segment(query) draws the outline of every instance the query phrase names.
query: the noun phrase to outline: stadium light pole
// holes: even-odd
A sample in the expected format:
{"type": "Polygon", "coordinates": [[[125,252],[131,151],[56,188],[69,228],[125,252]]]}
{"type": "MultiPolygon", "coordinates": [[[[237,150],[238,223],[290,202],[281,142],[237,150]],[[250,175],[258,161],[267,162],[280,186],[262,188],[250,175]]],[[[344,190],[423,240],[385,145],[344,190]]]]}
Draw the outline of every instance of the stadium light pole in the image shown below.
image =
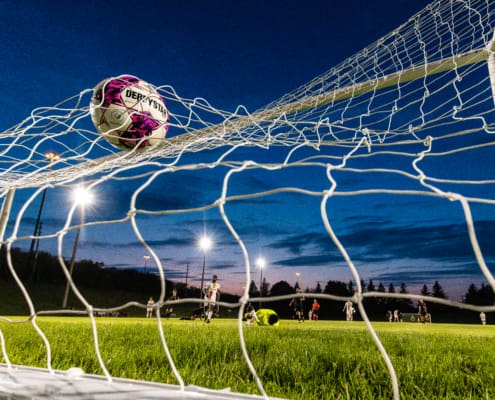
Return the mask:
{"type": "MultiPolygon", "coordinates": [[[[38,255],[39,241],[36,237],[41,234],[41,225],[42,227],[41,218],[43,209],[46,197],[47,187],[43,191],[37,216],[33,236],[28,255],[28,271],[30,271],[30,279],[32,283],[36,278],[36,267],[38,255]],[[34,252],[34,258],[32,257],[34,252]]],[[[50,151],[45,154],[45,156],[49,161],[49,166],[48,170],[51,171],[54,160],[55,161],[61,158],[57,153],[50,151]]]]}
{"type": "Polygon", "coordinates": [[[299,283],[299,279],[301,275],[300,271],[295,273],[296,277],[296,288],[298,285],[300,289],[301,287],[299,283]]]}
{"type": "MultiPolygon", "coordinates": [[[[262,298],[263,292],[263,269],[265,268],[266,264],[265,260],[263,257],[259,257],[256,261],[256,263],[258,267],[260,270],[260,298],[262,298]]],[[[262,306],[262,300],[260,300],[259,304],[259,308],[263,307],[262,306]]]]}
{"type": "MultiPolygon", "coordinates": [[[[200,299],[203,299],[204,295],[204,281],[206,262],[206,256],[207,252],[211,249],[212,245],[212,242],[210,238],[206,235],[205,235],[200,238],[199,243],[198,243],[200,248],[203,252],[203,260],[202,271],[201,280],[200,295],[200,299]]],[[[203,314],[204,312],[204,301],[203,303],[203,314]]]]}
{"type": "Polygon", "coordinates": [[[144,269],[143,273],[146,273],[147,263],[147,261],[151,258],[149,254],[148,256],[147,254],[143,256],[144,260],[144,269]]]}
{"type": "Polygon", "coordinates": [[[185,284],[184,293],[184,297],[187,297],[188,280],[189,272],[189,263],[187,263],[186,268],[185,284]]]}
{"type": "MultiPolygon", "coordinates": [[[[85,209],[86,205],[91,204],[93,200],[93,195],[88,189],[81,186],[75,189],[73,193],[73,200],[80,208],[80,217],[79,226],[77,229],[71,256],[69,268],[69,273],[70,277],[72,277],[75,261],[81,228],[84,221],[85,209]]],[[[69,294],[70,286],[69,280],[67,280],[64,296],[62,304],[62,308],[66,308],[69,294]]]]}

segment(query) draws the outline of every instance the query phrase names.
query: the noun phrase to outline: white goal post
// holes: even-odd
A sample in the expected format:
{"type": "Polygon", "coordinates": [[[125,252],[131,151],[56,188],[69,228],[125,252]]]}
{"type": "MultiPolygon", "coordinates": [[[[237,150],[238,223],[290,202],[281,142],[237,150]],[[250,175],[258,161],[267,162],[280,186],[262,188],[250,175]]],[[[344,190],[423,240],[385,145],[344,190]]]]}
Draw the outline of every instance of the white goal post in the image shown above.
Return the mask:
{"type": "MultiPolygon", "coordinates": [[[[362,286],[366,262],[359,262],[359,254],[342,240],[345,230],[329,203],[343,198],[355,204],[355,217],[371,210],[357,200],[383,196],[388,207],[409,198],[458,205],[461,222],[479,275],[495,290],[495,281],[479,240],[479,214],[492,216],[495,204],[493,168],[488,165],[467,165],[466,159],[493,157],[495,125],[495,3],[488,1],[443,0],[434,2],[386,36],[306,84],[254,112],[240,106],[233,111],[220,110],[206,100],[182,98],[170,85],[157,86],[170,112],[169,137],[150,151],[118,151],[96,132],[90,120],[89,101],[94,89],[90,87],[54,106],[34,109],[29,117],[0,134],[0,196],[3,202],[0,220],[0,245],[6,250],[8,271],[23,295],[29,314],[24,321],[42,338],[46,351],[46,369],[11,364],[8,347],[0,330],[3,363],[0,367],[0,395],[43,398],[135,398],[137,390],[142,398],[272,398],[249,355],[244,336],[243,318],[247,304],[262,301],[268,303],[297,296],[250,298],[249,288],[253,270],[251,263],[255,251],[229,206],[250,203],[259,208],[276,196],[304,196],[318,201],[317,213],[329,247],[355,282],[355,295],[346,298],[335,294],[307,293],[319,299],[354,302],[387,366],[394,399],[401,399],[400,384],[392,362],[366,313],[365,299],[374,298],[422,301],[479,312],[495,312],[495,306],[481,306],[422,295],[368,291],[362,286]],[[158,314],[157,335],[176,380],[176,384],[133,381],[112,377],[101,355],[96,313],[124,311],[130,307],[147,307],[139,300],[114,307],[93,306],[79,289],[64,258],[81,229],[100,235],[103,228],[128,230],[150,256],[160,278],[160,295],[155,304],[157,310],[167,306],[165,287],[170,269],[160,256],[158,246],[148,235],[140,218],[154,218],[168,221],[215,209],[243,267],[244,292],[238,303],[222,303],[237,311],[240,349],[259,391],[258,395],[218,391],[184,382],[169,349],[158,314]],[[103,376],[88,375],[76,367],[66,372],[52,368],[51,343],[37,323],[37,316],[72,313],[63,309],[38,309],[12,258],[13,248],[33,241],[47,245],[57,254],[60,267],[83,308],[71,312],[90,318],[95,351],[103,376]],[[127,188],[120,214],[103,212],[85,221],[76,203],[57,209],[59,218],[46,228],[33,234],[29,216],[48,190],[60,199],[83,182],[89,188],[102,192],[113,190],[115,182],[124,182],[127,188]],[[162,182],[175,177],[204,176],[212,171],[217,175],[205,184],[216,185],[215,197],[202,197],[196,204],[151,204],[145,201],[148,190],[159,191],[162,182]],[[296,176],[295,171],[311,171],[314,180],[295,180],[288,186],[278,185],[277,174],[281,172],[296,176]],[[248,172],[264,185],[252,190],[236,183],[248,172]],[[46,151],[58,154],[47,163],[46,151]]],[[[202,304],[197,298],[185,298],[173,304],[202,304]]],[[[0,317],[4,323],[19,323],[8,317],[0,317]]],[[[423,248],[411,257],[422,259],[423,248]]],[[[417,220],[408,222],[426,230],[417,220]]]]}

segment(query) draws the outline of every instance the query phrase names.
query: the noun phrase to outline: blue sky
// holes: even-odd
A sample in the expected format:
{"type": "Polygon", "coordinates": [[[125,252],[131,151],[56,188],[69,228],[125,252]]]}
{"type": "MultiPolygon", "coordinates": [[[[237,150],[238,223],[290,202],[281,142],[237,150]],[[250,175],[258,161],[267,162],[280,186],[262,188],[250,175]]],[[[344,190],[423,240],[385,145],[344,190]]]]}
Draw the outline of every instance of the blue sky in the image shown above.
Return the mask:
{"type": "MultiPolygon", "coordinates": [[[[1,125],[3,130],[25,118],[35,107],[52,105],[87,88],[93,87],[105,77],[131,73],[156,85],[170,85],[182,96],[188,98],[203,97],[217,108],[232,111],[240,104],[253,111],[323,73],[389,32],[427,5],[428,1],[382,0],[373,2],[358,0],[340,2],[324,1],[107,1],[43,2],[22,0],[17,2],[1,1],[0,81],[2,114],[1,125]]],[[[482,280],[465,238],[466,228],[458,204],[446,204],[427,198],[398,198],[393,209],[379,196],[372,198],[334,198],[330,206],[337,211],[332,217],[341,239],[362,271],[362,279],[397,285],[404,281],[415,290],[424,283],[431,286],[437,278],[452,298],[467,287],[466,281],[478,283],[482,280]]],[[[228,204],[227,209],[236,220],[253,256],[264,255],[268,264],[264,275],[271,284],[283,279],[292,284],[298,279],[302,287],[314,287],[317,281],[323,285],[330,279],[349,281],[352,277],[339,254],[331,249],[319,215],[319,199],[291,195],[265,197],[248,204],[228,204]]],[[[206,229],[216,243],[208,257],[208,273],[216,272],[232,292],[239,293],[243,285],[242,255],[215,210],[204,213],[177,217],[172,225],[143,218],[143,230],[149,243],[158,249],[170,279],[183,279],[188,264],[190,283],[198,280],[202,256],[196,245],[196,238],[206,229]]],[[[128,228],[114,227],[83,232],[79,255],[104,262],[106,266],[129,267],[143,266],[144,249],[128,228]]],[[[191,206],[215,200],[223,176],[203,172],[195,176],[165,176],[162,183],[166,193],[146,191],[140,197],[140,205],[149,209],[191,206]]],[[[245,174],[231,186],[234,193],[247,188],[271,188],[279,182],[290,181],[306,188],[317,188],[326,177],[317,170],[303,173],[245,174]]],[[[107,186],[98,203],[88,211],[88,218],[98,218],[109,213],[116,216],[125,214],[133,188],[112,183],[107,186]]],[[[489,249],[492,230],[488,207],[479,205],[479,235],[483,249],[489,249]]],[[[56,207],[47,207],[44,218],[45,229],[57,226],[60,216],[56,207]]],[[[33,205],[30,220],[26,219],[26,232],[37,211],[33,205]]],[[[343,181],[349,189],[360,182],[343,181]]],[[[47,196],[53,202],[57,193],[47,196]]],[[[46,241],[47,250],[55,245],[46,241]]],[[[271,152],[267,157],[282,156],[271,152]]],[[[252,279],[259,279],[256,270],[252,279]]]]}
{"type": "Polygon", "coordinates": [[[425,6],[426,1],[376,1],[372,6],[366,1],[353,1],[331,4],[326,1],[210,1],[107,1],[75,1],[69,6],[63,1],[38,2],[22,0],[14,4],[8,1],[0,1],[3,23],[0,29],[3,40],[0,46],[2,61],[2,91],[9,94],[9,112],[3,124],[16,123],[35,107],[50,105],[97,83],[104,77],[131,73],[157,85],[170,84],[185,97],[203,97],[213,102],[220,108],[231,109],[241,103],[250,109],[260,107],[322,73],[388,32],[425,6]]]}

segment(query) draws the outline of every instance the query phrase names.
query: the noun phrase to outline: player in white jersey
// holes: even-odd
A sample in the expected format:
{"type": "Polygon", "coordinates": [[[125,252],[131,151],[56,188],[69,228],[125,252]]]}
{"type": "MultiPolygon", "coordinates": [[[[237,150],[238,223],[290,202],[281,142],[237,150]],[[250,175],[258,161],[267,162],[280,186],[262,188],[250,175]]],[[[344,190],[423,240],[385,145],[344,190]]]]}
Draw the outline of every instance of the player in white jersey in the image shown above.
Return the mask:
{"type": "Polygon", "coordinates": [[[353,314],[355,310],[354,309],[352,301],[348,300],[344,305],[343,311],[345,312],[347,321],[352,321],[353,319],[353,314]]]}
{"type": "Polygon", "coordinates": [[[213,312],[216,306],[214,303],[220,299],[220,286],[217,282],[217,275],[213,275],[212,282],[208,286],[206,292],[206,299],[209,301],[207,309],[205,323],[209,323],[213,314],[213,312]]]}

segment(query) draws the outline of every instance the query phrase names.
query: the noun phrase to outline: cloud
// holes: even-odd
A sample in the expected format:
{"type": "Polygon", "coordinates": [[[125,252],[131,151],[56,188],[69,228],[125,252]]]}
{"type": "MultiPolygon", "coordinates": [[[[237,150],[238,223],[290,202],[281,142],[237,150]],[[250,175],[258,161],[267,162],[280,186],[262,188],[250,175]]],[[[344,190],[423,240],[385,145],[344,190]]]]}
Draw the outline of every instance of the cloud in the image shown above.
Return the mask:
{"type": "Polygon", "coordinates": [[[335,268],[335,263],[342,262],[342,257],[337,255],[327,254],[322,254],[320,255],[312,255],[302,256],[273,261],[273,264],[281,266],[316,266],[327,265],[330,267],[335,268]]]}
{"type": "MultiPolygon", "coordinates": [[[[348,246],[358,259],[367,260],[373,254],[375,262],[380,259],[387,261],[392,259],[413,258],[421,257],[436,260],[456,262],[462,259],[473,259],[473,250],[469,240],[465,224],[445,224],[443,225],[419,226],[385,226],[375,225],[362,229],[358,229],[342,237],[342,242],[348,246]]],[[[494,256],[495,254],[493,246],[488,246],[493,234],[493,223],[489,221],[481,221],[476,224],[481,247],[485,250],[487,255],[494,256]]]]}
{"type": "Polygon", "coordinates": [[[410,260],[410,267],[393,268],[395,270],[390,270],[383,273],[376,274],[374,279],[395,282],[405,282],[411,284],[422,284],[436,280],[441,280],[447,278],[457,278],[478,276],[482,277],[479,267],[475,262],[467,263],[444,263],[446,264],[432,262],[429,260],[420,259],[422,260],[410,260]]]}
{"type": "MultiPolygon", "coordinates": [[[[376,263],[381,262],[388,263],[403,259],[428,259],[437,262],[455,263],[462,262],[468,263],[474,261],[474,253],[464,224],[457,224],[422,226],[394,226],[389,223],[377,224],[374,218],[369,219],[363,218],[360,224],[355,224],[342,235],[336,232],[339,240],[344,246],[351,259],[355,261],[376,263]]],[[[302,266],[321,265],[343,261],[343,258],[326,232],[312,232],[284,237],[280,236],[269,245],[270,248],[285,251],[297,256],[277,261],[281,265],[302,266]]],[[[479,243],[486,259],[495,258],[495,248],[491,245],[493,234],[493,221],[477,221],[476,226],[479,243]]]]}

